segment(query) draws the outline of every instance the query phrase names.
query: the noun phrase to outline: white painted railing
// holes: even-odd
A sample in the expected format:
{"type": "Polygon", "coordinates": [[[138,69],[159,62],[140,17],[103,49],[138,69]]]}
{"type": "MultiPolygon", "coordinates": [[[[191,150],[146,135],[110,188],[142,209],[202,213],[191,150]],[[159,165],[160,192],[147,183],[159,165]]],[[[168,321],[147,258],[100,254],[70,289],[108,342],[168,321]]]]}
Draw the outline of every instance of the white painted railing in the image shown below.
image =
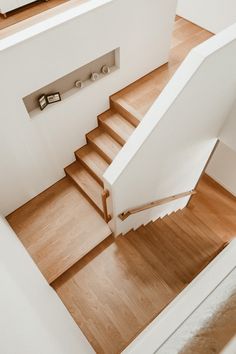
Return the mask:
{"type": "Polygon", "coordinates": [[[234,25],[204,43],[193,49],[146,115],[127,143],[104,175],[105,185],[112,197],[111,205],[113,218],[111,226],[116,234],[124,233],[143,224],[181,208],[186,207],[189,197],[131,216],[123,222],[117,217],[120,213],[153,200],[161,199],[168,195],[175,195],[188,190],[193,190],[211,153],[219,135],[221,129],[232,107],[236,94],[236,69],[235,65],[236,47],[236,25],[234,25]]]}

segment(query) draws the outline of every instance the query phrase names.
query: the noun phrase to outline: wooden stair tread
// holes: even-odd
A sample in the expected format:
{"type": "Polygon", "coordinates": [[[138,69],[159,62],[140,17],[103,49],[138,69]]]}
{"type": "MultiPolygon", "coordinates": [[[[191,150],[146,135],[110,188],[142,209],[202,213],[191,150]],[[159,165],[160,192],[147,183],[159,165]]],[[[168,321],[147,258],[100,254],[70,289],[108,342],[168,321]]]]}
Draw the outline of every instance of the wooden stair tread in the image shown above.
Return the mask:
{"type": "Polygon", "coordinates": [[[74,185],[67,176],[8,216],[7,219],[10,224],[48,282],[51,283],[65,272],[93,249],[104,240],[111,235],[111,231],[108,225],[103,219],[74,185]]]}
{"type": "MultiPolygon", "coordinates": [[[[180,290],[185,285],[187,281],[186,276],[183,271],[180,278],[180,284],[175,283],[176,277],[176,270],[174,273],[169,264],[173,264],[173,259],[171,259],[170,255],[161,259],[156,255],[162,252],[159,245],[163,248],[163,252],[166,248],[166,243],[163,243],[161,238],[159,238],[160,233],[157,227],[156,229],[153,223],[153,228],[149,228],[146,226],[141,226],[137,231],[136,229],[134,233],[139,235],[140,243],[142,242],[142,247],[140,247],[141,250],[145,255],[147,252],[145,248],[149,249],[149,262],[153,262],[153,266],[158,267],[158,268],[162,275],[164,281],[171,287],[176,290],[180,290]],[[141,239],[145,237],[145,242],[141,239]],[[152,261],[152,252],[154,257],[152,261]],[[158,247],[156,242],[158,241],[158,247]]],[[[152,224],[148,225],[149,226],[152,224]]],[[[137,244],[137,239],[136,242],[137,244]]]]}
{"type": "Polygon", "coordinates": [[[137,127],[142,119],[143,119],[144,115],[139,112],[120,96],[120,94],[119,93],[114,95],[110,98],[111,108],[115,109],[117,111],[128,120],[136,127],[137,127]]]}
{"type": "Polygon", "coordinates": [[[114,97],[112,98],[113,102],[115,102],[121,106],[122,107],[129,112],[139,120],[139,123],[142,120],[144,115],[139,112],[128,103],[125,100],[122,96],[116,98],[114,97]]]}
{"type": "Polygon", "coordinates": [[[77,158],[84,166],[88,168],[88,169],[102,186],[103,186],[103,180],[102,178],[104,173],[108,167],[109,165],[107,161],[99,154],[88,144],[76,151],[75,154],[77,158]]]}
{"type": "Polygon", "coordinates": [[[175,273],[177,276],[181,276],[183,283],[188,283],[190,280],[189,276],[193,275],[191,269],[192,267],[193,261],[192,257],[189,257],[186,252],[185,244],[182,239],[178,240],[176,233],[171,230],[168,225],[164,223],[162,219],[159,219],[158,222],[154,222],[154,223],[147,226],[147,230],[151,232],[161,243],[163,248],[163,253],[165,249],[169,249],[169,254],[165,254],[169,264],[171,264],[175,269],[175,273]],[[182,263],[180,258],[173,256],[175,252],[183,255],[185,264],[182,263]]]}
{"type": "MultiPolygon", "coordinates": [[[[176,234],[179,239],[180,236],[180,238],[184,236],[188,241],[188,248],[190,245],[191,249],[195,250],[197,248],[197,244],[196,244],[194,239],[192,238],[190,234],[186,232],[173,220],[171,216],[167,216],[162,219],[162,222],[167,225],[169,229],[170,229],[176,234]]],[[[186,245],[183,245],[184,249],[186,245]]],[[[194,254],[196,253],[194,250],[194,254]]]]}
{"type": "Polygon", "coordinates": [[[76,161],[67,167],[65,169],[66,174],[73,180],[82,192],[84,192],[89,199],[94,205],[98,207],[101,212],[103,213],[102,197],[103,188],[101,186],[92,176],[80,163],[76,161]]]}
{"type": "Polygon", "coordinates": [[[187,208],[182,209],[184,210],[179,211],[179,214],[183,215],[185,218],[186,222],[200,234],[204,237],[207,233],[209,239],[217,244],[221,243],[221,238],[213,231],[201,220],[193,213],[187,208]]]}
{"type": "Polygon", "coordinates": [[[135,128],[130,122],[117,112],[110,110],[109,110],[98,117],[99,122],[113,137],[116,140],[121,144],[124,145],[125,143],[133,132],[134,132],[135,128]]]}
{"type": "Polygon", "coordinates": [[[163,223],[167,225],[170,230],[175,234],[176,240],[183,239],[183,236],[186,240],[186,241],[182,246],[184,251],[189,259],[198,262],[206,252],[207,256],[208,255],[208,251],[206,246],[206,242],[205,240],[201,240],[201,242],[198,242],[197,242],[196,238],[194,239],[191,234],[189,234],[182,229],[171,217],[167,217],[162,220],[163,223]],[[202,244],[204,248],[202,251],[201,243],[203,243],[202,244]]]}
{"type": "Polygon", "coordinates": [[[150,84],[145,83],[146,78],[145,77],[142,79],[140,79],[140,87],[136,86],[131,89],[128,87],[126,91],[127,92],[123,91],[121,96],[115,99],[116,104],[129,112],[140,122],[144,117],[147,112],[158,97],[161,92],[158,85],[154,85],[150,79],[150,84]]]}
{"type": "MultiPolygon", "coordinates": [[[[211,239],[206,231],[203,235],[198,229],[196,224],[196,227],[191,226],[193,225],[180,213],[175,213],[170,216],[170,217],[184,232],[191,236],[191,237],[195,244],[196,245],[204,252],[207,250],[207,243],[212,249],[213,245],[215,247],[222,242],[223,241],[219,240],[219,243],[217,241],[211,239]]],[[[219,238],[216,235],[216,240],[219,238]]]]}
{"type": "Polygon", "coordinates": [[[105,158],[108,163],[111,163],[116,156],[119,152],[121,150],[122,146],[108,134],[101,128],[99,127],[87,134],[87,138],[88,142],[92,144],[95,149],[97,149],[98,153],[100,153],[103,158],[105,158]]]}

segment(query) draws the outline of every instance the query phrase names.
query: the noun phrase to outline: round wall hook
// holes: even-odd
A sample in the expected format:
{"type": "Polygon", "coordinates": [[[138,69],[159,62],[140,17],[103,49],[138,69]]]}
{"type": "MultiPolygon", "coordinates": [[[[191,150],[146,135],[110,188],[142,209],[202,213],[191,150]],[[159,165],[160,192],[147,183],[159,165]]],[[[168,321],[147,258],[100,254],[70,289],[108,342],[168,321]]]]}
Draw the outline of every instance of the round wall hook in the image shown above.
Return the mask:
{"type": "Polygon", "coordinates": [[[76,87],[81,89],[82,88],[84,87],[84,84],[82,80],[77,80],[76,82],[75,80],[75,85],[76,87]]]}
{"type": "Polygon", "coordinates": [[[111,73],[109,72],[111,71],[109,66],[107,65],[103,65],[101,69],[101,72],[106,75],[107,74],[111,73]]]}

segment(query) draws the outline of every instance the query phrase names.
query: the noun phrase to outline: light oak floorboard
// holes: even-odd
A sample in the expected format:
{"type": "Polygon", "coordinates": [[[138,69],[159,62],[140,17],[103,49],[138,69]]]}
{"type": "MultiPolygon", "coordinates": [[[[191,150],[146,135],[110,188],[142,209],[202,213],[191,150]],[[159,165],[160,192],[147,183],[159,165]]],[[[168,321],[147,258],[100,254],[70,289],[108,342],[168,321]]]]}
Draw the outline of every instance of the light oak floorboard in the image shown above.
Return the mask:
{"type": "Polygon", "coordinates": [[[200,183],[198,187],[198,192],[192,199],[189,205],[188,209],[201,221],[224,241],[229,241],[235,237],[236,237],[236,198],[217,183],[215,181],[205,174],[200,183]]]}
{"type": "Polygon", "coordinates": [[[64,178],[29,202],[8,216],[7,219],[10,224],[29,253],[32,257],[47,280],[50,283],[63,273],[96,246],[111,234],[110,228],[103,219],[83,196],[68,178],[64,178]]]}
{"type": "Polygon", "coordinates": [[[159,68],[112,96],[112,99],[118,102],[123,102],[131,107],[143,117],[160,94],[168,82],[174,74],[189,52],[193,48],[202,42],[210,38],[213,34],[181,18],[177,17],[174,28],[172,39],[172,47],[168,63],[159,68]]]}

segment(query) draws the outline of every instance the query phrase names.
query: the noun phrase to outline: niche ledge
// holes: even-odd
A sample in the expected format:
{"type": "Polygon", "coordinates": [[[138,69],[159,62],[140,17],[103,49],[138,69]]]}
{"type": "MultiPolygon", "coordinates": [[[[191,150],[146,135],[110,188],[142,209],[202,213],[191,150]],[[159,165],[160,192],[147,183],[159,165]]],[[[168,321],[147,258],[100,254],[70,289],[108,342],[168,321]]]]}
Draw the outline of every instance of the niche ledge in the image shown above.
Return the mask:
{"type": "Polygon", "coordinates": [[[30,118],[34,118],[37,116],[41,115],[46,111],[50,110],[54,107],[61,104],[71,96],[80,94],[83,90],[101,80],[104,78],[109,76],[119,69],[120,57],[120,49],[118,48],[81,67],[74,71],[66,75],[51,83],[23,98],[23,101],[30,118]],[[39,106],[38,99],[41,95],[45,94],[48,95],[55,92],[60,92],[61,96],[61,102],[50,104],[42,111],[39,106]],[[101,69],[105,64],[110,68],[110,72],[106,74],[101,73],[101,69]],[[90,79],[92,73],[97,72],[99,75],[99,77],[95,82],[90,79]],[[81,80],[83,83],[83,88],[78,88],[74,85],[77,80],[81,80]]]}

